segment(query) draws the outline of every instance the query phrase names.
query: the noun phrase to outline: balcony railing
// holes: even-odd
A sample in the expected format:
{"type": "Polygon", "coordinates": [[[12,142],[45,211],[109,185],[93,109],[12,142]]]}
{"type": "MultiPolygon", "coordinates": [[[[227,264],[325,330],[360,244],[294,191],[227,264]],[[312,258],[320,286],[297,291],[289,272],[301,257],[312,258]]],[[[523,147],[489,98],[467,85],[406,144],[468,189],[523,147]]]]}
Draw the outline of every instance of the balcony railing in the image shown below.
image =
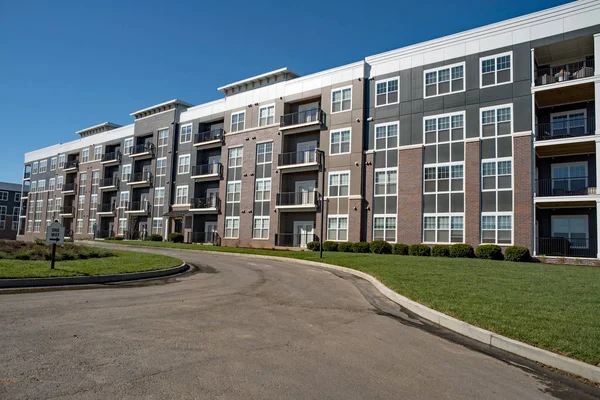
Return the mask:
{"type": "Polygon", "coordinates": [[[197,176],[216,175],[221,176],[222,170],[222,163],[209,163],[211,164],[196,165],[191,167],[191,176],[197,176]]]}
{"type": "Polygon", "coordinates": [[[538,240],[538,247],[537,252],[539,255],[550,256],[575,257],[588,257],[597,258],[597,238],[593,237],[587,238],[575,238],[551,237],[540,237],[538,240]]]}
{"type": "Polygon", "coordinates": [[[209,196],[211,197],[199,198],[194,198],[190,199],[190,209],[213,209],[220,210],[220,198],[216,196],[209,196]]]}
{"type": "Polygon", "coordinates": [[[276,206],[316,206],[318,197],[317,192],[313,191],[305,191],[301,192],[296,192],[278,193],[276,199],[276,206]]]}
{"type": "Polygon", "coordinates": [[[152,178],[153,176],[151,172],[147,171],[144,171],[135,173],[129,175],[128,179],[128,183],[132,184],[135,183],[150,183],[152,182],[152,178]]]}
{"type": "Polygon", "coordinates": [[[213,130],[194,134],[194,139],[193,144],[199,144],[207,142],[217,141],[217,140],[222,142],[224,138],[224,129],[217,129],[213,130]]]}
{"type": "Polygon", "coordinates": [[[144,201],[132,201],[127,204],[127,211],[134,212],[149,212],[150,208],[150,203],[146,200],[142,200],[144,201]]]}
{"type": "Polygon", "coordinates": [[[220,246],[220,236],[215,232],[189,232],[187,236],[187,243],[202,243],[206,244],[209,243],[216,246],[220,246]]]}
{"type": "Polygon", "coordinates": [[[121,158],[121,153],[120,151],[116,151],[114,152],[110,152],[103,154],[101,158],[101,162],[105,162],[118,161],[120,162],[121,158]]]}
{"type": "Polygon", "coordinates": [[[62,187],[62,192],[68,192],[75,191],[77,186],[77,184],[73,182],[74,183],[64,183],[62,187]]]}
{"type": "Polygon", "coordinates": [[[95,238],[110,238],[115,236],[114,233],[114,231],[110,230],[98,230],[97,229],[95,238]]]}
{"type": "Polygon", "coordinates": [[[98,204],[97,207],[96,211],[101,213],[114,212],[116,208],[116,207],[115,203],[104,203],[102,204],[98,204]]]}
{"type": "Polygon", "coordinates": [[[550,123],[536,124],[536,141],[544,140],[559,139],[577,137],[586,136],[595,134],[595,117],[591,117],[587,118],[573,118],[557,119],[550,123]]]}
{"type": "Polygon", "coordinates": [[[115,186],[115,187],[119,185],[119,177],[115,176],[111,177],[109,177],[101,179],[99,183],[99,186],[102,187],[110,187],[115,186]]]}
{"type": "Polygon", "coordinates": [[[151,153],[151,155],[154,151],[154,144],[150,142],[144,142],[146,143],[139,144],[131,148],[131,156],[139,155],[147,153],[151,153]]]}
{"type": "Polygon", "coordinates": [[[308,243],[319,240],[317,235],[308,233],[304,234],[297,234],[279,233],[275,235],[275,246],[290,247],[294,247],[305,248],[308,243]]]}
{"type": "Polygon", "coordinates": [[[278,166],[287,166],[309,164],[315,163],[320,164],[320,158],[315,150],[308,150],[306,151],[283,153],[278,155],[278,166]]]}
{"type": "Polygon", "coordinates": [[[560,196],[575,196],[596,195],[596,175],[588,176],[564,178],[542,179],[537,179],[537,197],[560,196]]]}
{"type": "Polygon", "coordinates": [[[594,75],[594,66],[595,64],[594,59],[588,59],[583,61],[544,68],[538,68],[535,73],[536,80],[535,81],[536,86],[539,86],[554,83],[567,81],[589,77],[594,75]]]}
{"type": "Polygon", "coordinates": [[[280,119],[280,127],[292,127],[296,125],[300,125],[314,123],[316,124],[317,122],[321,125],[325,125],[325,113],[321,109],[317,108],[313,108],[308,110],[300,111],[293,113],[282,115],[280,119]]]}
{"type": "Polygon", "coordinates": [[[77,159],[73,159],[75,160],[66,161],[64,165],[64,169],[66,170],[70,169],[77,168],[79,164],[79,160],[77,159]]]}
{"type": "Polygon", "coordinates": [[[59,214],[66,215],[73,215],[75,211],[75,207],[73,206],[61,206],[59,212],[59,214]]]}

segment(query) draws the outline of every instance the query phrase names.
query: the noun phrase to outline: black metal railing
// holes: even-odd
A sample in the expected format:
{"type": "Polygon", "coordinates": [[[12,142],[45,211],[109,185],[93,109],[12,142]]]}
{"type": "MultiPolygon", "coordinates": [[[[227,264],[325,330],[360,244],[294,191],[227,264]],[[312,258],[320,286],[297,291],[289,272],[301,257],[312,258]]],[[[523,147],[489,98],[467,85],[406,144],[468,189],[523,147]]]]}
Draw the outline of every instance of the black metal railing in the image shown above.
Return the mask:
{"type": "Polygon", "coordinates": [[[134,155],[148,153],[153,153],[154,149],[154,144],[151,142],[144,142],[146,143],[139,144],[131,148],[131,155],[134,155]]]}
{"type": "Polygon", "coordinates": [[[59,212],[59,214],[66,215],[70,215],[74,214],[75,210],[75,207],[73,206],[61,206],[59,212]]]}
{"type": "Polygon", "coordinates": [[[211,163],[209,164],[195,165],[191,167],[191,176],[217,175],[221,177],[222,169],[222,163],[211,163]]]}
{"type": "Polygon", "coordinates": [[[316,191],[305,191],[303,192],[296,192],[278,193],[276,199],[276,206],[317,206],[318,194],[316,191]]]}
{"type": "Polygon", "coordinates": [[[325,125],[325,121],[326,115],[321,109],[317,108],[312,108],[314,109],[305,110],[283,115],[280,118],[280,127],[291,127],[297,125],[320,122],[320,125],[325,125]]]}
{"type": "Polygon", "coordinates": [[[319,240],[317,234],[297,234],[279,233],[275,235],[275,246],[290,247],[294,247],[305,248],[308,243],[319,240]]]}
{"type": "Polygon", "coordinates": [[[119,161],[120,163],[121,159],[121,153],[120,151],[116,151],[114,152],[110,152],[103,154],[101,158],[101,162],[119,161]]]}
{"type": "Polygon", "coordinates": [[[150,208],[150,204],[148,200],[145,200],[141,201],[134,201],[128,202],[127,207],[127,211],[140,212],[149,212],[150,208]]]}
{"type": "Polygon", "coordinates": [[[66,161],[64,165],[64,169],[66,170],[67,169],[77,168],[79,164],[79,160],[77,159],[73,159],[75,160],[66,161]]]}
{"type": "Polygon", "coordinates": [[[29,179],[31,176],[31,172],[26,172],[25,171],[24,176],[23,178],[25,179],[29,179]]]}
{"type": "Polygon", "coordinates": [[[71,183],[64,183],[62,187],[62,192],[66,192],[75,191],[77,186],[77,184],[73,182],[71,183]]]}
{"type": "Polygon", "coordinates": [[[577,257],[588,257],[597,258],[597,238],[593,237],[587,238],[575,238],[551,237],[540,237],[538,240],[538,247],[537,252],[539,255],[550,256],[577,257]]]}
{"type": "Polygon", "coordinates": [[[102,204],[97,204],[97,208],[96,211],[99,212],[103,213],[110,212],[114,212],[116,208],[116,204],[114,203],[104,203],[102,204]]]}
{"type": "Polygon", "coordinates": [[[219,140],[222,142],[224,139],[224,129],[216,129],[214,130],[197,133],[194,136],[193,144],[198,144],[213,141],[219,140]]]}
{"type": "Polygon", "coordinates": [[[278,165],[281,166],[302,165],[304,164],[315,163],[320,164],[320,158],[315,150],[308,150],[306,151],[293,152],[287,153],[283,153],[278,155],[278,165]]]}
{"type": "Polygon", "coordinates": [[[145,182],[150,183],[152,182],[152,173],[149,171],[144,171],[140,172],[134,173],[128,177],[128,181],[131,183],[145,182]]]}
{"type": "Polygon", "coordinates": [[[220,245],[220,237],[217,232],[189,232],[187,236],[188,236],[186,241],[189,243],[194,243],[211,244],[216,246],[220,245]]]}
{"type": "Polygon", "coordinates": [[[96,233],[95,237],[98,238],[102,238],[102,239],[114,237],[114,231],[112,230],[97,230],[96,233]]]}
{"type": "Polygon", "coordinates": [[[572,118],[558,119],[552,122],[539,124],[536,125],[536,140],[546,140],[568,138],[586,136],[595,134],[595,117],[589,117],[587,118],[572,118]]]}
{"type": "Polygon", "coordinates": [[[194,198],[190,199],[190,209],[213,209],[220,210],[220,198],[216,196],[209,196],[211,197],[198,198],[194,198]]]}
{"type": "Polygon", "coordinates": [[[113,187],[111,186],[117,187],[119,184],[119,177],[115,176],[111,177],[109,177],[101,179],[99,183],[99,186],[102,187],[113,187]]]}
{"type": "Polygon", "coordinates": [[[547,179],[539,179],[536,181],[537,187],[536,195],[539,197],[560,196],[571,196],[594,195],[596,194],[596,175],[590,176],[547,179]]]}
{"type": "Polygon", "coordinates": [[[594,67],[595,63],[593,58],[581,61],[552,67],[538,68],[535,72],[535,84],[538,86],[554,83],[589,77],[594,75],[594,67]]]}

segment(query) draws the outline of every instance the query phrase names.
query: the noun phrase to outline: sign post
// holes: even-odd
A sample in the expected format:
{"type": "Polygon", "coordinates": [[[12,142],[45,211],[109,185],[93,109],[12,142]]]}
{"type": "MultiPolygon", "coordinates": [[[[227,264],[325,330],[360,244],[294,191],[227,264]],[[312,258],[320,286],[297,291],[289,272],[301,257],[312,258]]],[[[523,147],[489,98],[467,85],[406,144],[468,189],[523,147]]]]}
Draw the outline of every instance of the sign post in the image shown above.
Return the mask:
{"type": "Polygon", "coordinates": [[[47,227],[46,234],[46,244],[52,244],[51,263],[51,269],[54,269],[55,261],[56,245],[64,243],[64,228],[61,224],[57,222],[53,222],[50,226],[47,227]]]}

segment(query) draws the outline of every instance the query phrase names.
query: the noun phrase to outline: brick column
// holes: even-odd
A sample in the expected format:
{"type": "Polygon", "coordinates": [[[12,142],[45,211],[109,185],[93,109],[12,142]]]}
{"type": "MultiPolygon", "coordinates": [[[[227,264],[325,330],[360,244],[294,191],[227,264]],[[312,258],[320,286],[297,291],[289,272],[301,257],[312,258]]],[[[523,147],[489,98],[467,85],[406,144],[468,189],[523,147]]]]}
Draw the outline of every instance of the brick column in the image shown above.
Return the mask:
{"type": "Polygon", "coordinates": [[[514,216],[513,225],[514,245],[526,247],[531,250],[533,249],[533,195],[532,172],[532,137],[528,135],[513,138],[513,174],[514,180],[513,184],[514,196],[514,216]]]}
{"type": "Polygon", "coordinates": [[[365,240],[369,242],[373,240],[373,214],[372,203],[374,191],[374,153],[370,152],[365,155],[365,188],[364,197],[365,195],[363,217],[364,219],[363,224],[365,228],[365,240]]]}
{"type": "Polygon", "coordinates": [[[480,216],[481,180],[480,173],[481,169],[480,148],[480,141],[467,142],[465,149],[465,207],[464,241],[475,248],[480,242],[480,216]]]}
{"type": "MultiPolygon", "coordinates": [[[[349,198],[348,217],[348,241],[353,242],[357,242],[364,241],[364,239],[361,235],[362,216],[363,200],[362,198],[349,198]]],[[[317,226],[319,223],[317,221],[317,226]]]]}
{"type": "Polygon", "coordinates": [[[422,203],[423,147],[404,149],[399,150],[398,173],[398,206],[397,233],[398,243],[413,244],[421,243],[422,239],[422,203]]]}

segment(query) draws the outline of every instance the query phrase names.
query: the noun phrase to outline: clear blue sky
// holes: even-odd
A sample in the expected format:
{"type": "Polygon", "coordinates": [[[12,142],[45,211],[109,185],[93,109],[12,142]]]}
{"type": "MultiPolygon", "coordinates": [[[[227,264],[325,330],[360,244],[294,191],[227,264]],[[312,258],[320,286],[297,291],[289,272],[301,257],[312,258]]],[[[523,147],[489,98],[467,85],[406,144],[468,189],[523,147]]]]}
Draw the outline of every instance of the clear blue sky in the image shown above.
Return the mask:
{"type": "Polygon", "coordinates": [[[128,113],[174,98],[197,104],[219,98],[218,86],[285,66],[302,75],[360,60],[367,56],[566,3],[558,0],[491,0],[483,2],[468,0],[443,1],[439,0],[407,2],[398,0],[289,2],[235,1],[218,0],[140,1],[82,1],[78,0],[34,1],[0,0],[0,133],[2,140],[0,150],[0,181],[20,182],[24,152],[76,139],[75,131],[106,121],[125,125],[133,122],[128,113]]]}

